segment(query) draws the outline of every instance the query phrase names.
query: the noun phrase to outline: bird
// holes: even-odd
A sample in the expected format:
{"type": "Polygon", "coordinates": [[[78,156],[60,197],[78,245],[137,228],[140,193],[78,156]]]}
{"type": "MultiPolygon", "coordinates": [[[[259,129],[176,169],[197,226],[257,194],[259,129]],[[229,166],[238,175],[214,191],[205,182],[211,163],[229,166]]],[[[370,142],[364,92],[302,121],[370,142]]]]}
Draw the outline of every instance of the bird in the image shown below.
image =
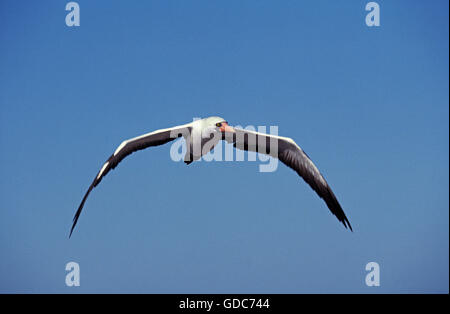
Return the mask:
{"type": "Polygon", "coordinates": [[[84,196],[74,216],[69,238],[70,238],[77,223],[88,196],[91,192],[111,170],[115,169],[122,160],[134,152],[150,147],[162,145],[181,137],[185,139],[186,151],[183,162],[188,165],[199,159],[210,151],[222,140],[232,144],[237,149],[265,154],[278,159],[287,166],[295,171],[324,201],[328,208],[345,227],[353,231],[352,227],[335,195],[322,174],[304,151],[293,139],[254,131],[231,127],[226,120],[217,116],[194,120],[189,123],[165,129],[161,129],[123,141],[106,161],[95,177],[84,196]]]}

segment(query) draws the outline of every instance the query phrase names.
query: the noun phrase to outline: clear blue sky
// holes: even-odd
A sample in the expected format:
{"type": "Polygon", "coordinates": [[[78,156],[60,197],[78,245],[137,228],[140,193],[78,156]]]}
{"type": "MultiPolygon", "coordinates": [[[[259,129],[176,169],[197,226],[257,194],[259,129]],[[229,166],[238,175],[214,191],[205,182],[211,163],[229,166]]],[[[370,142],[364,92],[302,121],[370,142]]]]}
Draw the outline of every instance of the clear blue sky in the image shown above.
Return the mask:
{"type": "Polygon", "coordinates": [[[393,292],[449,292],[449,1],[378,1],[381,8],[381,28],[365,26],[365,1],[78,1],[81,9],[81,27],[71,29],[65,25],[65,1],[0,1],[0,197],[0,292],[281,293],[328,292],[388,293],[393,292]],[[186,166],[169,159],[169,145],[133,154],[108,175],[92,193],[70,241],[68,235],[74,213],[96,172],[121,141],[159,128],[164,128],[211,115],[221,115],[233,125],[278,125],[280,135],[292,137],[312,158],[336,193],[354,229],[354,234],[343,228],[318,197],[294,172],[281,164],[275,173],[260,173],[256,162],[201,162],[186,166]],[[65,287],[65,264],[73,260],[81,264],[81,287],[65,287]],[[374,260],[381,267],[381,287],[365,286],[365,265],[374,260]]]}

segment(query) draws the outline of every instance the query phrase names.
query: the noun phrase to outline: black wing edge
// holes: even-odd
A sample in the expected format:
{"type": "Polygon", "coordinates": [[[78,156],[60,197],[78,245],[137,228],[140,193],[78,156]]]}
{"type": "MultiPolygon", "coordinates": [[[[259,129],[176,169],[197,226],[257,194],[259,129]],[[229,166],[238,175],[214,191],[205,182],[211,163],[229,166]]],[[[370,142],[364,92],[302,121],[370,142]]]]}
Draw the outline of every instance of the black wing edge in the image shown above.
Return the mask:
{"type": "MultiPolygon", "coordinates": [[[[100,183],[102,179],[110,170],[115,168],[122,159],[123,159],[127,156],[121,156],[120,160],[116,160],[120,158],[113,158],[116,156],[112,155],[108,159],[104,164],[108,163],[101,176],[99,177],[98,178],[99,173],[100,175],[101,169],[94,179],[92,183],[89,187],[82,200],[75,214],[73,219],[73,223],[70,231],[69,238],[70,238],[77,223],[82,210],[87,199],[87,198],[93,189],[95,187],[100,183]]],[[[131,151],[128,155],[132,153],[131,151]]]]}
{"type": "Polygon", "coordinates": [[[73,219],[73,223],[70,231],[69,238],[70,238],[76,225],[80,215],[85,202],[88,196],[94,187],[94,184],[91,184],[82,201],[78,208],[78,209],[73,219]]]}

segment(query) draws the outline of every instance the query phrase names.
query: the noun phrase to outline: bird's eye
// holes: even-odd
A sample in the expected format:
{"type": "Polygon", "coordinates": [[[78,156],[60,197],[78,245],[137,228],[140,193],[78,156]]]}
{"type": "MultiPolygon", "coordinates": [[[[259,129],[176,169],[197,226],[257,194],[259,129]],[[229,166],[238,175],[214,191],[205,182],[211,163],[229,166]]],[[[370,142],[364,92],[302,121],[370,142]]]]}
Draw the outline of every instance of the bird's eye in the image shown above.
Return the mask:
{"type": "Polygon", "coordinates": [[[216,123],[217,128],[218,127],[221,127],[222,123],[216,123]]]}

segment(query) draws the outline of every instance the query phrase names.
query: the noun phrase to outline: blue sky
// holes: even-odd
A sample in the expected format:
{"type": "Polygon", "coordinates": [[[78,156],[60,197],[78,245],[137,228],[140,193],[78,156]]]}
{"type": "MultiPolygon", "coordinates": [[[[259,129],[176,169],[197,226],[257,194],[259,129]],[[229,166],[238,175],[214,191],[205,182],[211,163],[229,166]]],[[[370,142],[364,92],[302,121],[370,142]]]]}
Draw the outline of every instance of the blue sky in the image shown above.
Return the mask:
{"type": "Polygon", "coordinates": [[[0,174],[0,292],[57,293],[99,292],[176,293],[305,293],[309,292],[406,293],[449,292],[449,34],[448,1],[380,1],[381,27],[371,29],[365,25],[365,1],[90,1],[80,0],[81,27],[65,26],[65,1],[1,1],[0,6],[0,174]],[[169,159],[170,144],[131,155],[102,181],[90,196],[72,238],[68,239],[72,218],[84,194],[101,165],[124,139],[212,115],[221,115],[233,125],[278,125],[280,135],[292,137],[311,157],[331,185],[355,230],[348,232],[327,209],[325,204],[293,171],[282,165],[274,173],[260,173],[256,162],[199,162],[187,166],[169,159]],[[81,287],[65,286],[65,265],[72,260],[81,265],[81,287]],[[365,286],[365,265],[372,260],[380,264],[381,287],[365,286]]]}

